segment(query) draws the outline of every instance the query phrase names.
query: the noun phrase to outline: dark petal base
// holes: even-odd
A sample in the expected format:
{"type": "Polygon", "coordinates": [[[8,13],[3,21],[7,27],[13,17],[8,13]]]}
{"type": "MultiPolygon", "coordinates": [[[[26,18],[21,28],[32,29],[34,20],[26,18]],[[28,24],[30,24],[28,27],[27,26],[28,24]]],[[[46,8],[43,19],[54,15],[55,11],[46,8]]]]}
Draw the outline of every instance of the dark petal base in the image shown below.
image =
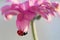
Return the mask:
{"type": "Polygon", "coordinates": [[[24,32],[20,30],[18,30],[17,33],[19,36],[24,36],[29,32],[24,32]]]}

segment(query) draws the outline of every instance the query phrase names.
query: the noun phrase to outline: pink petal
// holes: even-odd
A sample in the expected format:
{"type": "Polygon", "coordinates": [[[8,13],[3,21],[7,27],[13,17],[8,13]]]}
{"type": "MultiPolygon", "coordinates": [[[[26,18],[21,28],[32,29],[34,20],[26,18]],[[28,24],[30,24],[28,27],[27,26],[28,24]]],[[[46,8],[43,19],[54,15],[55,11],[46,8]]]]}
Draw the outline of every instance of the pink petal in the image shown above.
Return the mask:
{"type": "Polygon", "coordinates": [[[18,30],[20,30],[24,32],[27,32],[29,27],[29,23],[31,23],[27,20],[23,20],[21,21],[17,20],[16,23],[18,30]]]}
{"type": "Polygon", "coordinates": [[[38,0],[37,4],[40,5],[42,3],[46,2],[50,2],[50,0],[38,0]]]}
{"type": "Polygon", "coordinates": [[[28,11],[25,11],[24,14],[24,18],[31,21],[32,19],[33,21],[33,19],[36,15],[36,13],[28,11]]]}
{"type": "Polygon", "coordinates": [[[7,18],[5,19],[10,19],[9,16],[10,15],[16,15],[20,13],[16,7],[15,9],[16,6],[12,8],[10,5],[5,5],[7,6],[2,7],[2,15],[3,15],[7,18]]]}
{"type": "Polygon", "coordinates": [[[12,17],[12,15],[5,15],[4,20],[7,21],[11,19],[12,17]]]}
{"type": "Polygon", "coordinates": [[[32,12],[36,12],[35,13],[39,10],[39,6],[33,6],[28,9],[28,10],[32,12]]]}
{"type": "Polygon", "coordinates": [[[29,7],[29,2],[27,1],[25,2],[20,4],[20,7],[24,10],[28,9],[29,7]]]}
{"type": "MultiPolygon", "coordinates": [[[[41,13],[39,14],[44,18],[48,20],[49,20],[52,18],[49,19],[50,15],[50,14],[54,16],[55,16],[55,13],[53,12],[56,12],[55,8],[54,8],[52,4],[51,6],[51,4],[47,2],[43,2],[40,6],[39,11],[37,11],[41,13]]],[[[56,6],[55,4],[54,6],[56,6]]]]}
{"type": "Polygon", "coordinates": [[[24,18],[22,14],[19,14],[17,17],[16,23],[18,30],[20,30],[24,32],[27,32],[29,27],[30,21],[25,19],[24,18]]]}
{"type": "Polygon", "coordinates": [[[15,4],[19,4],[19,0],[7,0],[7,2],[11,2],[15,4]]]}
{"type": "Polygon", "coordinates": [[[55,8],[58,8],[59,4],[55,2],[53,4],[52,2],[52,6],[55,8]]]}
{"type": "Polygon", "coordinates": [[[17,15],[17,19],[20,21],[22,21],[23,17],[24,19],[24,15],[25,14],[21,13],[17,15]]]}
{"type": "Polygon", "coordinates": [[[2,14],[6,14],[4,13],[7,12],[9,9],[10,11],[11,6],[9,5],[5,5],[7,6],[4,6],[0,9],[2,10],[2,14]]]}
{"type": "Polygon", "coordinates": [[[11,7],[11,9],[15,9],[16,10],[17,9],[18,11],[19,7],[19,4],[12,4],[11,7]]]}
{"type": "Polygon", "coordinates": [[[47,9],[48,13],[54,16],[55,16],[55,12],[53,10],[55,9],[51,8],[53,9],[47,9]]]}
{"type": "Polygon", "coordinates": [[[29,0],[29,5],[32,6],[36,4],[38,0],[29,0]]]}
{"type": "Polygon", "coordinates": [[[43,6],[40,6],[39,10],[38,11],[38,12],[43,18],[48,19],[47,15],[49,14],[47,9],[43,6]]]}
{"type": "Polygon", "coordinates": [[[3,15],[8,14],[13,14],[11,15],[18,14],[20,12],[17,10],[16,9],[18,8],[14,9],[16,8],[9,6],[11,5],[7,5],[3,7],[2,8],[2,13],[3,15]]]}
{"type": "Polygon", "coordinates": [[[44,13],[40,11],[41,12],[39,12],[41,16],[47,20],[48,20],[48,18],[46,14],[47,13],[44,13]]]}
{"type": "Polygon", "coordinates": [[[60,16],[60,4],[59,2],[58,8],[55,10],[57,11],[59,16],[60,16]]]}
{"type": "Polygon", "coordinates": [[[24,11],[22,7],[21,9],[21,4],[12,4],[11,7],[12,10],[16,10],[20,12],[23,12],[24,11]]]}

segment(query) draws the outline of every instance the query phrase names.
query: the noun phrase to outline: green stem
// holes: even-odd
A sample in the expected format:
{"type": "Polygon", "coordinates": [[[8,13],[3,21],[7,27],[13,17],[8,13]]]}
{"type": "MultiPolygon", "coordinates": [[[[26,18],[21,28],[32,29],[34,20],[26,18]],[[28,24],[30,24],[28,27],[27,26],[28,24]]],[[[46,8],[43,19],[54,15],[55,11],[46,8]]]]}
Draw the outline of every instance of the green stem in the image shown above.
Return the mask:
{"type": "Polygon", "coordinates": [[[32,33],[34,40],[38,40],[36,29],[33,23],[35,21],[31,21],[31,25],[32,33]]]}

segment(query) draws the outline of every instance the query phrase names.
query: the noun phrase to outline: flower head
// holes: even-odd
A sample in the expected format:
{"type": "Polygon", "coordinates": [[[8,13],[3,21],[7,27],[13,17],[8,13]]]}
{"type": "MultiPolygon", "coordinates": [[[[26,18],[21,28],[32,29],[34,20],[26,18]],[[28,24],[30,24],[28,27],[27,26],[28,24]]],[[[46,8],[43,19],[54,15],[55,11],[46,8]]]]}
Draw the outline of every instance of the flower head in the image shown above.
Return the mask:
{"type": "Polygon", "coordinates": [[[9,20],[11,18],[11,16],[14,16],[17,15],[17,20],[16,20],[16,24],[18,29],[18,31],[17,31],[19,35],[22,35],[21,32],[24,33],[28,31],[29,25],[31,20],[35,17],[36,14],[34,12],[32,12],[30,10],[27,10],[29,5],[27,3],[29,2],[26,3],[25,1],[25,4],[12,4],[12,5],[6,5],[6,6],[2,7],[2,15],[4,15],[7,20],[9,20]],[[27,7],[26,10],[25,7],[27,7]],[[20,31],[20,32],[19,31],[20,31]],[[19,33],[20,33],[20,34],[19,33]]]}
{"type": "Polygon", "coordinates": [[[35,0],[29,0],[23,3],[16,4],[13,4],[17,2],[18,3],[18,0],[14,1],[16,0],[9,0],[13,2],[11,5],[7,5],[3,7],[2,8],[2,16],[3,14],[8,21],[12,16],[17,16],[16,24],[18,29],[17,33],[19,33],[17,34],[22,36],[26,34],[27,34],[28,28],[29,30],[29,25],[32,19],[33,20],[37,15],[37,14],[49,21],[51,21],[52,16],[55,16],[55,12],[57,12],[56,8],[57,9],[59,5],[60,4],[53,2],[49,2],[46,0],[45,2],[44,0],[40,2],[41,1],[35,0]]]}

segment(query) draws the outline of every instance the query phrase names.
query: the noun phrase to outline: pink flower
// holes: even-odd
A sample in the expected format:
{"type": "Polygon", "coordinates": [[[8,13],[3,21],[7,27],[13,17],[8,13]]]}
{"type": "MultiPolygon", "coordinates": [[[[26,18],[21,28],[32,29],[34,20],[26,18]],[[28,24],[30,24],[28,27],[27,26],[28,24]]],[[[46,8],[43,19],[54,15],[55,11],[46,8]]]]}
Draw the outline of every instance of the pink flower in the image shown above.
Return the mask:
{"type": "Polygon", "coordinates": [[[12,16],[13,16],[17,15],[16,26],[17,24],[18,32],[17,30],[18,35],[24,36],[22,35],[26,34],[26,33],[28,30],[31,19],[32,21],[33,19],[36,15],[35,12],[30,12],[32,11],[28,10],[28,6],[30,5],[26,4],[29,2],[25,2],[25,4],[17,4],[7,5],[3,7],[2,8],[2,16],[3,14],[8,21],[11,17],[12,16]]]}
{"type": "MultiPolygon", "coordinates": [[[[14,4],[15,1],[13,1],[13,3],[11,5],[6,5],[6,6],[2,7],[2,15],[4,15],[7,20],[9,20],[12,16],[15,16],[15,15],[17,16],[16,24],[18,29],[17,34],[18,33],[18,35],[21,35],[21,36],[26,35],[29,28],[29,25],[30,25],[31,20],[33,20],[37,16],[37,14],[49,21],[51,21],[51,18],[52,16],[55,16],[55,12],[57,12],[57,10],[56,10],[58,7],[59,5],[58,3],[54,3],[54,2],[42,1],[41,3],[39,3],[40,1],[36,0],[34,1],[34,0],[29,0],[23,3],[19,3],[19,4],[14,4]]],[[[16,0],[17,1],[17,0],[16,0]]],[[[17,3],[18,3],[18,2],[17,3]]]]}

